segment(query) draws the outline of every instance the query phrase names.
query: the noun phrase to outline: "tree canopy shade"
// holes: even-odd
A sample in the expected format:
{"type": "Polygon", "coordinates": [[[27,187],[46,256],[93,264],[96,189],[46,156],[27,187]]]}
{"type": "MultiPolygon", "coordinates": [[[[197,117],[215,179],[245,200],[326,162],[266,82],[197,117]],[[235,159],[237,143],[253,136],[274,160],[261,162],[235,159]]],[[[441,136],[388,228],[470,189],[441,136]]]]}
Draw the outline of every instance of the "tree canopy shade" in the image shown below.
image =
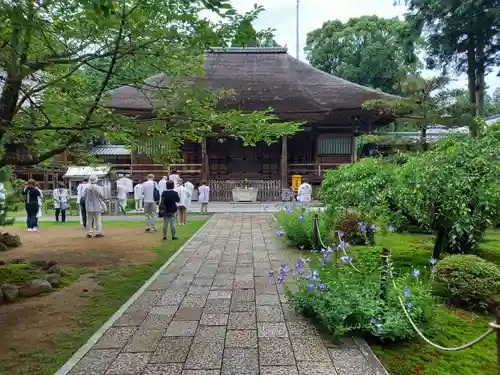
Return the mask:
{"type": "MultiPolygon", "coordinates": [[[[210,45],[230,45],[236,36],[243,42],[246,35],[253,38],[256,32],[251,25],[263,8],[257,6],[249,12],[239,16],[227,0],[37,0],[0,1],[0,165],[35,165],[66,150],[75,155],[86,152],[93,140],[101,138],[132,138],[138,131],[135,120],[117,114],[100,103],[104,93],[112,88],[123,85],[133,85],[158,72],[168,72],[171,78],[202,74],[200,55],[210,45]],[[222,16],[221,22],[212,22],[197,15],[204,9],[212,10],[222,16]]],[[[182,102],[181,112],[198,111],[198,122],[209,122],[213,112],[208,99],[204,101],[204,112],[199,111],[199,100],[188,100],[196,96],[194,90],[173,79],[168,89],[162,92],[162,97],[170,102],[182,102]]],[[[255,113],[251,119],[253,123],[247,129],[250,138],[257,139],[271,118],[263,113],[255,113]]],[[[281,127],[285,132],[295,131],[297,126],[281,127]]],[[[197,125],[191,124],[187,135],[195,133],[197,125]]]]}
{"type": "Polygon", "coordinates": [[[392,19],[385,19],[374,16],[365,16],[358,18],[351,18],[345,24],[337,20],[325,22],[322,27],[308,33],[305,50],[307,58],[313,66],[323,71],[355,83],[377,89],[394,94],[401,94],[401,82],[417,70],[419,63],[416,54],[419,40],[411,34],[409,24],[396,18],[392,19]]]}

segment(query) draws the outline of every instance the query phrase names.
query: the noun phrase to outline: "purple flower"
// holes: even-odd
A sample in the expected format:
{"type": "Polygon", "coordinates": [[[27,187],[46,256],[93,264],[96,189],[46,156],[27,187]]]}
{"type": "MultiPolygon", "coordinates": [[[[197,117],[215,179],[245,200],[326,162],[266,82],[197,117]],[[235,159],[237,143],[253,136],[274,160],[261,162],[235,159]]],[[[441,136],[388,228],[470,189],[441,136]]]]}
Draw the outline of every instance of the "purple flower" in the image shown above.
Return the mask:
{"type": "Polygon", "coordinates": [[[277,231],[276,232],[277,236],[281,237],[284,236],[285,232],[283,230],[279,230],[277,231]]]}
{"type": "Polygon", "coordinates": [[[419,270],[417,269],[413,269],[412,272],[412,276],[415,276],[413,277],[418,278],[420,275],[421,274],[419,270]]]}
{"type": "Polygon", "coordinates": [[[319,290],[324,290],[326,287],[327,286],[323,283],[318,283],[318,286],[317,286],[319,290]]]}
{"type": "Polygon", "coordinates": [[[387,228],[388,231],[394,231],[395,229],[395,227],[391,225],[388,225],[387,228]]]}
{"type": "Polygon", "coordinates": [[[307,285],[308,290],[311,292],[312,292],[314,288],[314,284],[311,283],[307,285]]]}
{"type": "Polygon", "coordinates": [[[268,273],[268,277],[274,277],[275,273],[275,271],[274,270],[270,270],[268,273]]]}
{"type": "Polygon", "coordinates": [[[407,304],[408,308],[411,308],[415,305],[410,301],[408,301],[407,304]]]}
{"type": "Polygon", "coordinates": [[[406,297],[410,297],[411,294],[410,289],[406,288],[404,288],[403,292],[406,297]]]}
{"type": "Polygon", "coordinates": [[[433,273],[437,272],[437,268],[435,267],[434,266],[431,270],[432,274],[433,273]]]}
{"type": "Polygon", "coordinates": [[[303,222],[304,220],[304,218],[301,214],[298,218],[299,222],[303,222]]]}
{"type": "Polygon", "coordinates": [[[340,250],[345,249],[345,248],[347,244],[343,241],[342,241],[338,244],[337,249],[340,250]]]}
{"type": "Polygon", "coordinates": [[[307,262],[305,263],[309,263],[307,264],[311,263],[311,259],[309,258],[308,257],[305,261],[307,262]]]}
{"type": "Polygon", "coordinates": [[[301,268],[304,267],[304,262],[301,257],[297,262],[297,267],[301,268]]]}
{"type": "Polygon", "coordinates": [[[348,256],[344,256],[340,258],[340,261],[343,263],[347,263],[352,261],[352,257],[348,256]]]}
{"type": "Polygon", "coordinates": [[[361,231],[366,232],[366,226],[365,225],[361,225],[361,231]]]}
{"type": "Polygon", "coordinates": [[[437,263],[436,259],[435,259],[431,257],[430,259],[429,257],[429,261],[431,265],[435,265],[437,263]]]}
{"type": "Polygon", "coordinates": [[[370,227],[371,229],[371,230],[375,232],[381,229],[380,228],[380,227],[373,224],[372,223],[370,227]]]}
{"type": "Polygon", "coordinates": [[[382,328],[383,328],[382,324],[379,323],[376,319],[372,318],[370,322],[373,325],[377,328],[378,333],[381,333],[382,332],[382,328]]]}
{"type": "Polygon", "coordinates": [[[342,237],[340,238],[344,237],[345,233],[343,231],[339,231],[338,233],[339,237],[342,237]]]}
{"type": "Polygon", "coordinates": [[[281,281],[282,283],[285,277],[281,274],[280,274],[277,279],[277,281],[281,283],[281,281]]]}

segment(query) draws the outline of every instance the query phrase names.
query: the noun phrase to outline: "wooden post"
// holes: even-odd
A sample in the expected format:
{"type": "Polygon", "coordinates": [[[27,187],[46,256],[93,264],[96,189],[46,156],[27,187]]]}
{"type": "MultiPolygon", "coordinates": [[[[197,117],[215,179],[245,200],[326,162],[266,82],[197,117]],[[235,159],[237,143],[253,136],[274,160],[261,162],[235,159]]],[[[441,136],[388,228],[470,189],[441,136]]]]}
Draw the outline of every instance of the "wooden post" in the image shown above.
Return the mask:
{"type": "Polygon", "coordinates": [[[205,137],[201,145],[202,162],[201,171],[201,180],[204,181],[208,182],[209,172],[209,164],[207,150],[207,138],[205,137]]]}
{"type": "Polygon", "coordinates": [[[288,183],[288,167],[287,140],[288,140],[287,136],[283,136],[282,138],[282,142],[281,163],[281,176],[282,190],[287,189],[289,188],[288,183]]]}
{"type": "Polygon", "coordinates": [[[355,133],[352,134],[351,143],[351,161],[352,163],[356,163],[357,161],[357,150],[356,137],[355,133]]]}
{"type": "Polygon", "coordinates": [[[383,248],[381,254],[381,264],[380,287],[380,295],[382,299],[386,301],[387,299],[388,288],[387,287],[387,283],[389,275],[388,269],[389,265],[389,251],[387,248],[383,248]]]}
{"type": "Polygon", "coordinates": [[[318,250],[320,248],[319,239],[319,228],[318,215],[316,212],[314,215],[314,228],[313,232],[314,244],[314,250],[318,250]]]}

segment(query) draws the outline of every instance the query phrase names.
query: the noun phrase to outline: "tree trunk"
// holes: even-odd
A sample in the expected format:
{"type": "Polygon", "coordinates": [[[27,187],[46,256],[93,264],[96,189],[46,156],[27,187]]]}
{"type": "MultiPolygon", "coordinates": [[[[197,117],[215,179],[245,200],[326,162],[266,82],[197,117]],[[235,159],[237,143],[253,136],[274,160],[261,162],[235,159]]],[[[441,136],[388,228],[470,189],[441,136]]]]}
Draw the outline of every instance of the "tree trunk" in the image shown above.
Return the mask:
{"type": "Polygon", "coordinates": [[[476,58],[477,56],[476,67],[476,91],[477,111],[477,115],[483,117],[485,116],[485,107],[484,103],[485,99],[485,63],[484,41],[482,37],[478,37],[477,39],[476,58]]]}
{"type": "MultiPolygon", "coordinates": [[[[476,83],[476,64],[475,41],[474,36],[470,35],[468,37],[467,64],[468,88],[470,106],[471,116],[476,118],[477,114],[477,106],[476,83]]],[[[469,125],[469,130],[471,137],[477,137],[478,133],[477,125],[473,123],[469,125]]]]}

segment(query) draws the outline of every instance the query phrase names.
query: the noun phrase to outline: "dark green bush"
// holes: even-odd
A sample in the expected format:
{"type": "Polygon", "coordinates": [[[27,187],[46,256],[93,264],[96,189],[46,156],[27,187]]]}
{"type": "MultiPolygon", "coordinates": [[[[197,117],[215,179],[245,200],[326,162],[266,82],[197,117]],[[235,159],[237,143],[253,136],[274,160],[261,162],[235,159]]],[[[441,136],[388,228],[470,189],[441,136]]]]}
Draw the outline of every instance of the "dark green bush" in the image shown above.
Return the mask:
{"type": "Polygon", "coordinates": [[[336,228],[344,234],[343,239],[347,242],[352,245],[360,245],[365,243],[365,239],[363,238],[362,233],[360,227],[361,218],[357,214],[353,213],[346,213],[337,220],[336,228]]]}
{"type": "Polygon", "coordinates": [[[452,303],[459,306],[465,306],[472,308],[489,309],[497,305],[497,297],[500,292],[500,269],[493,263],[474,255],[465,255],[459,254],[446,257],[437,263],[436,270],[436,293],[446,298],[452,303]]]}

